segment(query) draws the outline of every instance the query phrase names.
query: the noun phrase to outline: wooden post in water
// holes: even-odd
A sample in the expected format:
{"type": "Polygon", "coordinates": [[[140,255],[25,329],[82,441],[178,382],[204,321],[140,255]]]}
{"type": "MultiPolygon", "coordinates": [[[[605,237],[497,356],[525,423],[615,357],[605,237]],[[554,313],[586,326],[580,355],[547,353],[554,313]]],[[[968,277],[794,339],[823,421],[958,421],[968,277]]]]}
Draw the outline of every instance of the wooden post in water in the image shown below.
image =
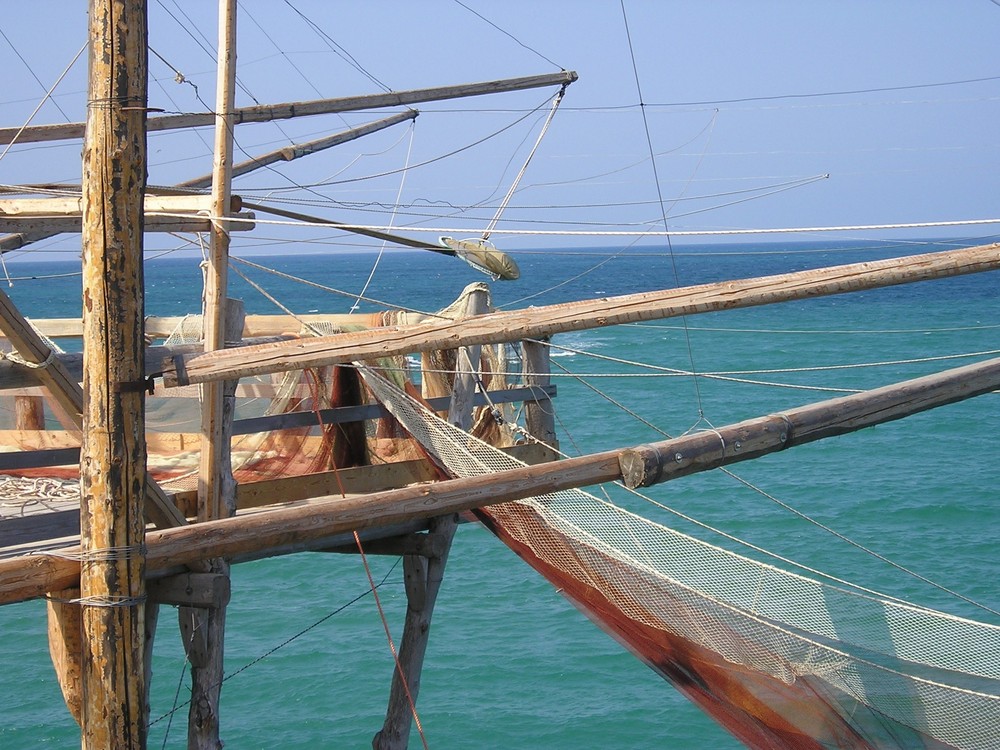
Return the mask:
{"type": "MultiPolygon", "coordinates": [[[[206,352],[224,349],[226,336],[229,229],[224,220],[230,213],[234,97],[236,60],[236,0],[219,0],[219,35],[214,155],[212,190],[214,219],[210,235],[211,249],[204,289],[204,345],[206,352]]],[[[223,669],[225,608],[205,609],[182,606],[179,610],[180,625],[192,671],[192,691],[188,728],[188,746],[190,750],[216,750],[222,746],[219,736],[219,707],[223,669]]],[[[226,409],[226,392],[235,392],[235,384],[220,383],[203,385],[202,402],[201,460],[198,487],[199,500],[198,521],[206,521],[227,517],[235,514],[235,484],[232,477],[230,446],[232,412],[226,409]]],[[[229,564],[219,557],[211,563],[211,572],[228,576],[229,564]]],[[[242,333],[242,308],[238,314],[240,330],[227,334],[238,339],[242,333]]]]}
{"type": "Polygon", "coordinates": [[[82,682],[82,748],[144,748],[147,730],[144,643],[145,556],[143,503],[146,461],[143,362],[143,275],[142,266],[143,198],[146,177],[147,33],[145,0],[90,0],[90,69],[86,134],[83,156],[83,338],[84,352],[81,475],[81,599],[83,626],[82,682]]]}
{"type": "MultiPolygon", "coordinates": [[[[547,340],[543,341],[526,340],[522,343],[524,382],[529,388],[546,388],[550,383],[550,348],[547,340]]],[[[555,418],[552,401],[548,400],[533,402],[525,402],[525,419],[527,431],[541,442],[554,448],[558,448],[558,442],[555,430],[555,418]]]]}
{"type": "MultiPolygon", "coordinates": [[[[407,608],[397,670],[393,674],[387,713],[383,728],[375,735],[372,745],[375,750],[406,750],[420,685],[421,672],[429,636],[432,615],[457,523],[455,513],[431,518],[429,525],[429,535],[437,537],[439,552],[425,556],[410,554],[404,555],[404,580],[407,597],[407,608]]],[[[452,399],[448,415],[449,421],[466,430],[471,429],[473,412],[472,401],[479,378],[481,346],[475,345],[458,350],[452,399]]],[[[489,312],[489,287],[482,283],[470,293],[465,312],[466,317],[489,312]]]]}

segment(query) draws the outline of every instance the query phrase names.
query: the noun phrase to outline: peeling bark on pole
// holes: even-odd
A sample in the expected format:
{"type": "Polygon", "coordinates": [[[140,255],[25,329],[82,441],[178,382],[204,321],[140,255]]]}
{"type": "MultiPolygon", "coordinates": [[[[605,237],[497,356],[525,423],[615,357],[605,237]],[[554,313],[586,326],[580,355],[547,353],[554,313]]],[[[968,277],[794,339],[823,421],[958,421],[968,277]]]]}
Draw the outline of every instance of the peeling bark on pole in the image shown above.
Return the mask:
{"type": "Polygon", "coordinates": [[[86,138],[83,157],[83,252],[84,398],[81,461],[81,602],[83,619],[82,708],[82,748],[145,748],[147,727],[144,652],[145,555],[143,506],[146,456],[144,427],[142,251],[147,62],[146,6],[144,0],[90,0],[90,76],[86,138]]]}

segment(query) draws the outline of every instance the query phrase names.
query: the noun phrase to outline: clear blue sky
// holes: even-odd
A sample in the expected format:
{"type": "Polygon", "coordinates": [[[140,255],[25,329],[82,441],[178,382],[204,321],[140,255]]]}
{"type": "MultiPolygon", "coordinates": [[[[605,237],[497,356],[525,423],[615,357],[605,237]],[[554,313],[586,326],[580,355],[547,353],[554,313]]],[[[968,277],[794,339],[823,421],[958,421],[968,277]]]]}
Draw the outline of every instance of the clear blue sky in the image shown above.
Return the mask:
{"type": "MultiPolygon", "coordinates": [[[[1000,119],[1000,70],[994,44],[1000,33],[1000,6],[990,0],[825,1],[625,0],[579,1],[450,1],[335,3],[324,0],[254,0],[242,3],[239,23],[240,105],[407,89],[572,69],[580,73],[504,216],[501,228],[581,231],[663,229],[663,213],[671,230],[829,226],[1000,218],[1000,164],[996,124],[1000,119]]],[[[404,125],[334,150],[237,181],[235,191],[253,198],[300,202],[276,204],[347,222],[387,224],[388,213],[351,210],[355,203],[404,204],[393,224],[453,228],[471,236],[484,228],[535,140],[550,92],[538,91],[423,105],[413,133],[404,125]],[[454,156],[437,159],[505,128],[509,129],[454,156]],[[409,152],[410,165],[433,160],[400,176],[409,152]]],[[[12,3],[0,20],[4,125],[20,125],[86,39],[86,2],[12,3]]],[[[150,105],[172,111],[202,111],[214,103],[216,8],[210,0],[150,0],[150,105]]],[[[15,147],[0,162],[0,182],[79,181],[79,142],[15,147]]],[[[149,138],[150,183],[169,184],[209,171],[211,130],[149,138]]],[[[238,128],[239,159],[386,115],[384,111],[238,128]]],[[[35,123],[83,119],[86,63],[82,57],[55,94],[35,118],[35,123]]],[[[631,243],[625,239],[494,235],[507,248],[631,243]]],[[[988,237],[999,229],[994,225],[907,233],[988,237]]],[[[286,230],[262,226],[242,243],[258,244],[286,230]]],[[[334,240],[329,229],[296,234],[323,243],[334,240]]],[[[71,250],[71,238],[49,245],[71,250]]]]}

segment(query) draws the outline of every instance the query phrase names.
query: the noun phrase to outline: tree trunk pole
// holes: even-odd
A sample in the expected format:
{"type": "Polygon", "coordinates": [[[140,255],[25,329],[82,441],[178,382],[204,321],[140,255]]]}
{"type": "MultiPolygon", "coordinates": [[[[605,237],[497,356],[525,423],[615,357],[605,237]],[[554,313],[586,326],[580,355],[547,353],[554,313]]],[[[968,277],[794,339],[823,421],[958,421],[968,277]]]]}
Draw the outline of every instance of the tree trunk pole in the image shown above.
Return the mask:
{"type": "MultiPolygon", "coordinates": [[[[236,0],[219,0],[219,30],[213,174],[212,180],[213,214],[209,262],[205,280],[204,299],[204,347],[206,352],[224,349],[227,335],[239,338],[242,333],[242,306],[238,310],[239,330],[227,331],[227,291],[230,236],[225,218],[232,212],[230,203],[233,156],[233,119],[236,63],[236,0]]],[[[221,748],[219,716],[224,652],[225,607],[211,610],[185,607],[180,610],[182,634],[190,626],[190,636],[185,643],[192,668],[192,695],[188,726],[188,750],[216,750],[221,748]]],[[[229,517],[235,513],[235,484],[233,480],[230,453],[232,412],[225,408],[227,391],[231,407],[236,383],[232,382],[205,383],[202,387],[202,425],[198,520],[206,521],[229,517]]],[[[229,575],[229,564],[218,557],[211,562],[211,572],[229,575]]]]}
{"type": "Polygon", "coordinates": [[[146,459],[143,366],[143,276],[142,263],[143,199],[146,177],[147,32],[145,0],[90,0],[90,74],[86,138],[83,156],[83,260],[84,398],[81,461],[81,603],[83,619],[82,689],[82,748],[145,748],[147,730],[144,643],[145,558],[143,504],[146,459]]]}

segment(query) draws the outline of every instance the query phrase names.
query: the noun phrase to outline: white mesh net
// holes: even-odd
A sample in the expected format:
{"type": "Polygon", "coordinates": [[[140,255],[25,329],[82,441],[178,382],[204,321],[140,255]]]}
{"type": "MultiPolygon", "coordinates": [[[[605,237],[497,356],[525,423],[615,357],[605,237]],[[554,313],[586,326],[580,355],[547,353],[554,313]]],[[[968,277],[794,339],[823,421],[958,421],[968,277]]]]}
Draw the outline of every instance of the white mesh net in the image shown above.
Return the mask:
{"type": "MultiPolygon", "coordinates": [[[[1000,747],[1000,631],[998,627],[821,582],[724,550],[629,512],[576,488],[488,508],[488,516],[502,531],[502,536],[540,569],[559,571],[560,581],[573,580],[582,586],[568,596],[624,641],[632,634],[665,633],[711,652],[728,672],[726,679],[739,683],[739,708],[759,723],[780,726],[780,733],[809,736],[823,747],[947,747],[975,749],[1000,747]],[[801,703],[766,710],[752,708],[762,692],[754,675],[770,678],[801,703]]],[[[518,468],[524,464],[442,420],[375,373],[362,370],[368,386],[407,430],[454,476],[467,477],[518,468]]],[[[632,642],[633,650],[678,684],[676,664],[632,642]]],[[[735,726],[740,722],[729,716],[720,720],[747,742],[735,726]]],[[[712,692],[718,685],[702,685],[684,692],[712,692]]],[[[725,700],[735,700],[731,686],[725,700]]]]}

